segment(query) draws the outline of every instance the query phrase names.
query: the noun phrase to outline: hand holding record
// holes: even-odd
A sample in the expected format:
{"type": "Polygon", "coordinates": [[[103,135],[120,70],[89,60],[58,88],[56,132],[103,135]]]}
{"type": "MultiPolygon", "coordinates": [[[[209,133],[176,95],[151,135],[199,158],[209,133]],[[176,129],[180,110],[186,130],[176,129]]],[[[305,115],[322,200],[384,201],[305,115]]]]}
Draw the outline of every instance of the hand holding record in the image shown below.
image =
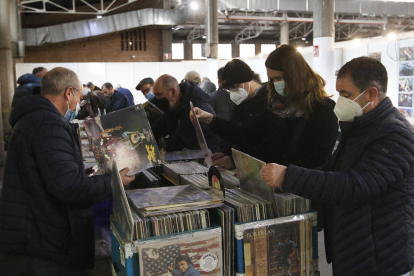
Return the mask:
{"type": "Polygon", "coordinates": [[[192,122],[195,127],[197,125],[196,118],[199,122],[203,122],[209,124],[210,124],[214,116],[214,115],[203,110],[197,107],[196,106],[193,110],[194,110],[194,115],[192,110],[191,110],[189,115],[192,122]]]}

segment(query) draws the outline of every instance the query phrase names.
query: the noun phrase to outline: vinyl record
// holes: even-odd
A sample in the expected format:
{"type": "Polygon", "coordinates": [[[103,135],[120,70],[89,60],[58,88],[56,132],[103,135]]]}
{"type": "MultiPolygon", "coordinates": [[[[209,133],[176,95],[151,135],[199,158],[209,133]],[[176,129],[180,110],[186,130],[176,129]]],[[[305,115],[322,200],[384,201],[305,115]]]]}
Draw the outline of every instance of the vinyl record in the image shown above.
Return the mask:
{"type": "Polygon", "coordinates": [[[219,196],[224,198],[225,196],[225,188],[223,180],[219,171],[215,166],[211,166],[209,169],[208,174],[208,179],[211,192],[212,191],[219,196]]]}

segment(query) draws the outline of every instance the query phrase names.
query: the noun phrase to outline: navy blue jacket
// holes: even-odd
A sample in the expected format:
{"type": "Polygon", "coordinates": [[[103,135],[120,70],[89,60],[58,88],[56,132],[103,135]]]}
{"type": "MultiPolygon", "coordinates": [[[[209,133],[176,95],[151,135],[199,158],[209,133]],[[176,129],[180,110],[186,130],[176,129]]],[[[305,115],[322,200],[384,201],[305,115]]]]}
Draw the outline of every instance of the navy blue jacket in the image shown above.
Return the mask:
{"type": "MultiPolygon", "coordinates": [[[[195,130],[195,128],[189,117],[190,111],[190,100],[194,106],[215,115],[214,111],[209,104],[209,96],[202,91],[197,85],[192,82],[180,84],[180,101],[178,107],[174,110],[169,110],[165,111],[163,116],[152,126],[154,137],[157,139],[169,135],[169,137],[165,139],[167,151],[177,151],[182,150],[185,148],[193,150],[194,149],[200,149],[195,130]]],[[[220,138],[213,134],[207,123],[200,123],[207,144],[209,148],[213,153],[217,151],[220,142],[220,138]]]]}
{"type": "Polygon", "coordinates": [[[0,251],[7,254],[30,256],[55,262],[64,266],[85,267],[93,268],[94,254],[94,223],[92,205],[106,200],[111,197],[111,179],[109,175],[86,177],[76,129],[77,125],[71,124],[65,119],[48,99],[40,96],[28,96],[21,99],[11,113],[10,123],[13,127],[10,139],[5,167],[2,192],[0,198],[0,251]]]}
{"type": "Polygon", "coordinates": [[[218,117],[222,119],[230,121],[232,114],[233,108],[235,104],[231,101],[229,92],[225,91],[223,87],[219,87],[219,89],[209,95],[211,99],[210,102],[211,107],[213,108],[217,116],[218,117]]]}
{"type": "Polygon", "coordinates": [[[127,96],[116,90],[115,89],[114,94],[110,98],[108,103],[105,107],[106,111],[106,113],[110,113],[124,108],[129,107],[129,104],[127,96]]]}
{"type": "Polygon", "coordinates": [[[133,106],[134,104],[134,99],[132,94],[130,90],[125,88],[121,88],[121,87],[117,89],[117,91],[123,94],[127,97],[129,105],[129,106],[133,106]]]}
{"type": "Polygon", "coordinates": [[[389,98],[386,98],[373,110],[355,119],[349,130],[344,128],[341,121],[342,138],[330,164],[330,169],[336,170],[326,172],[310,170],[291,165],[287,169],[283,185],[283,190],[326,204],[324,210],[329,212],[329,216],[325,215],[323,224],[324,228],[327,259],[333,262],[333,275],[400,275],[412,270],[414,261],[414,129],[401,113],[393,106],[389,98]]]}
{"type": "Polygon", "coordinates": [[[38,77],[32,74],[25,74],[20,77],[19,77],[17,82],[19,85],[16,89],[14,96],[13,95],[12,108],[19,100],[19,99],[25,96],[32,95],[32,91],[34,87],[39,87],[41,83],[41,79],[38,77]]]}

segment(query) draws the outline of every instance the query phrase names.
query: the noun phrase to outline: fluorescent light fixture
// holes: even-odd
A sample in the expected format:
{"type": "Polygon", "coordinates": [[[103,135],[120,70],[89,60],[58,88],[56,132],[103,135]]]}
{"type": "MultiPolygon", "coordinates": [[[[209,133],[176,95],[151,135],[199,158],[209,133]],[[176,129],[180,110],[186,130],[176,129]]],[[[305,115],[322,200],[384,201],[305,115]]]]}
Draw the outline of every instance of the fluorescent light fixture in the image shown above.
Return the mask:
{"type": "Polygon", "coordinates": [[[393,32],[392,32],[388,34],[387,37],[392,40],[396,39],[396,34],[393,32]]]}
{"type": "Polygon", "coordinates": [[[198,8],[198,3],[194,2],[191,2],[190,4],[190,8],[193,10],[197,10],[198,8]]]}
{"type": "Polygon", "coordinates": [[[101,19],[102,17],[102,15],[97,15],[96,17],[97,19],[101,19]]]}
{"type": "Polygon", "coordinates": [[[297,51],[301,53],[303,52],[303,48],[301,47],[297,47],[297,51]]]}
{"type": "Polygon", "coordinates": [[[203,35],[202,38],[205,39],[208,37],[205,35],[203,35]]]}
{"type": "Polygon", "coordinates": [[[353,42],[355,44],[360,44],[361,42],[361,40],[359,39],[354,39],[353,42]]]}
{"type": "Polygon", "coordinates": [[[302,40],[305,41],[307,39],[304,37],[302,37],[302,40]]]}

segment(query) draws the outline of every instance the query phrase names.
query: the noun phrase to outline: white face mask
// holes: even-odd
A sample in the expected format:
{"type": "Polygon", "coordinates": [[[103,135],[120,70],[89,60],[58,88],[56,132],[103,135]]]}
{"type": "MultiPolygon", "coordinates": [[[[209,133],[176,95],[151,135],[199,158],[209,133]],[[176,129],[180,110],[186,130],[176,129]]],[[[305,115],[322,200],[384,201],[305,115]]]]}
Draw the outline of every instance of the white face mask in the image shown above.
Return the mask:
{"type": "MultiPolygon", "coordinates": [[[[248,91],[247,91],[243,88],[238,88],[237,91],[233,90],[230,90],[230,98],[236,105],[240,105],[244,100],[248,98],[248,91]]],[[[249,92],[250,90],[250,82],[249,84],[249,92]]],[[[243,86],[244,88],[244,83],[243,86]]]]}
{"type": "Polygon", "coordinates": [[[334,109],[334,112],[340,121],[343,121],[350,122],[354,121],[354,118],[362,115],[364,109],[372,102],[368,102],[365,106],[361,108],[361,106],[354,100],[357,100],[360,96],[366,92],[366,90],[353,100],[351,100],[340,95],[334,109]]]}
{"type": "Polygon", "coordinates": [[[284,93],[285,83],[283,80],[281,81],[274,82],[275,91],[279,94],[279,95],[284,96],[284,93]]]}

